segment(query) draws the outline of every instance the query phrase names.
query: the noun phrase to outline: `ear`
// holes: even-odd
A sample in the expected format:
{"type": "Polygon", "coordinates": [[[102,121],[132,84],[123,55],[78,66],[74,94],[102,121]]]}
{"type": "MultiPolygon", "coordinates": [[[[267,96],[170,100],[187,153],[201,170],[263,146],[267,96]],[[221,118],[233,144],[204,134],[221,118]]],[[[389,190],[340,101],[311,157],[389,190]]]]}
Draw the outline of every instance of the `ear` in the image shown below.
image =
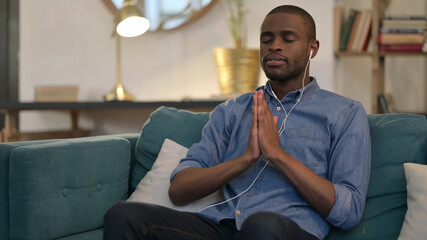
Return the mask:
{"type": "Polygon", "coordinates": [[[311,54],[311,58],[314,58],[316,56],[319,49],[319,44],[320,44],[318,40],[315,40],[310,44],[309,49],[311,54]]]}

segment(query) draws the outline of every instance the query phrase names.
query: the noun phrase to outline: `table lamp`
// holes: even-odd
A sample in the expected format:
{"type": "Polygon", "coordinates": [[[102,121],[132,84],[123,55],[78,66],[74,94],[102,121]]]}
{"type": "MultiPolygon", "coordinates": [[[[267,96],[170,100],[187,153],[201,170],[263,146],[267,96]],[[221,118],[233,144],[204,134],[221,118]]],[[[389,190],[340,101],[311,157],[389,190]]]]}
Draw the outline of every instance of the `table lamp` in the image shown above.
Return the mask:
{"type": "Polygon", "coordinates": [[[148,19],[144,18],[133,0],[125,0],[121,9],[118,14],[117,23],[115,31],[116,42],[117,60],[117,82],[115,88],[110,92],[105,95],[104,98],[107,101],[129,101],[134,99],[134,96],[126,91],[123,86],[122,82],[121,71],[121,37],[135,37],[140,35],[144,33],[148,30],[150,24],[148,19]]]}

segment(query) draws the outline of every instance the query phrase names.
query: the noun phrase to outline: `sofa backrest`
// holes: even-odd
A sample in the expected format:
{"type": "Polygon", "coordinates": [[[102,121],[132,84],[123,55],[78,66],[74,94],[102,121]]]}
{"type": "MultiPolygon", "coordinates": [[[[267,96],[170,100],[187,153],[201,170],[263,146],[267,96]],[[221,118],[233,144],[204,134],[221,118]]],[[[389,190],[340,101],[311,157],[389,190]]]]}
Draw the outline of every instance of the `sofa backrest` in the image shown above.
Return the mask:
{"type": "Polygon", "coordinates": [[[161,107],[152,113],[144,125],[137,143],[135,153],[137,162],[133,171],[131,183],[131,188],[135,189],[139,182],[146,174],[150,170],[158,155],[165,138],[167,138],[187,148],[191,147],[193,143],[200,141],[202,128],[206,125],[210,114],[205,112],[198,113],[167,107],[161,107]]]}

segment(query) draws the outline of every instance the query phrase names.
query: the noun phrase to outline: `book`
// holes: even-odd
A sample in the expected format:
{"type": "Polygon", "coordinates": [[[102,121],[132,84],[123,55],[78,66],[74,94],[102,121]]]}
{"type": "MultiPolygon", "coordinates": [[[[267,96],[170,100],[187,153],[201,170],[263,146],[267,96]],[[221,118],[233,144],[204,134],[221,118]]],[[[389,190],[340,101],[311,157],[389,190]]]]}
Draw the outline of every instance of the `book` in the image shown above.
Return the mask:
{"type": "Polygon", "coordinates": [[[380,33],[408,33],[412,34],[416,33],[423,34],[425,30],[423,29],[419,29],[401,28],[395,28],[391,29],[387,28],[381,28],[380,31],[380,33]]]}
{"type": "Polygon", "coordinates": [[[425,44],[383,44],[381,45],[380,46],[380,51],[385,52],[422,52],[423,46],[425,44]]]}
{"type": "Polygon", "coordinates": [[[366,20],[366,16],[367,12],[366,11],[362,11],[360,15],[360,20],[356,27],[356,34],[355,38],[350,47],[350,51],[355,52],[359,51],[358,50],[358,48],[357,48],[359,44],[362,40],[361,37],[362,39],[361,33],[362,35],[362,30],[364,26],[366,20]]]}
{"type": "Polygon", "coordinates": [[[427,22],[427,16],[423,15],[390,15],[383,18],[386,20],[426,20],[427,22]]]}
{"type": "Polygon", "coordinates": [[[346,51],[352,51],[353,49],[353,45],[357,36],[357,32],[360,26],[361,17],[362,13],[359,11],[357,11],[353,22],[349,37],[348,42],[346,47],[346,51]]]}
{"type": "Polygon", "coordinates": [[[334,39],[334,52],[338,52],[339,50],[340,41],[341,29],[343,24],[344,12],[345,11],[344,7],[340,6],[335,6],[334,9],[334,31],[333,35],[334,39]]]}
{"type": "Polygon", "coordinates": [[[365,18],[363,23],[363,27],[361,31],[360,38],[360,39],[357,44],[356,49],[357,52],[366,51],[371,37],[372,19],[372,10],[366,10],[365,13],[365,18]]]}
{"type": "Polygon", "coordinates": [[[348,42],[352,28],[353,25],[358,11],[354,9],[351,9],[348,17],[345,23],[343,24],[341,33],[340,40],[339,50],[342,51],[346,51],[348,42]]]}
{"type": "Polygon", "coordinates": [[[78,87],[76,86],[36,86],[35,91],[35,101],[38,102],[73,102],[78,101],[78,87]]]}
{"type": "Polygon", "coordinates": [[[379,94],[377,97],[379,107],[383,114],[384,113],[393,113],[397,112],[396,110],[396,106],[394,98],[395,97],[391,94],[379,94]]]}
{"type": "Polygon", "coordinates": [[[427,28],[427,20],[392,20],[386,19],[382,21],[382,28],[387,29],[396,29],[400,28],[407,29],[423,29],[427,28]]]}
{"type": "Polygon", "coordinates": [[[372,31],[372,23],[371,23],[368,30],[365,40],[365,42],[363,42],[362,49],[361,51],[366,51],[368,49],[369,43],[371,39],[372,31]]]}
{"type": "Polygon", "coordinates": [[[377,96],[378,106],[379,104],[380,110],[383,114],[390,113],[390,110],[386,99],[384,95],[385,94],[381,94],[377,96]]]}
{"type": "Polygon", "coordinates": [[[425,38],[424,34],[416,34],[396,33],[379,33],[378,38],[378,42],[381,44],[409,44],[424,43],[425,38]]]}
{"type": "Polygon", "coordinates": [[[368,31],[370,30],[370,27],[372,23],[372,11],[370,10],[365,10],[361,12],[360,21],[357,27],[355,40],[353,42],[350,50],[354,52],[361,52],[363,49],[364,44],[367,40],[369,41],[370,36],[368,31]]]}

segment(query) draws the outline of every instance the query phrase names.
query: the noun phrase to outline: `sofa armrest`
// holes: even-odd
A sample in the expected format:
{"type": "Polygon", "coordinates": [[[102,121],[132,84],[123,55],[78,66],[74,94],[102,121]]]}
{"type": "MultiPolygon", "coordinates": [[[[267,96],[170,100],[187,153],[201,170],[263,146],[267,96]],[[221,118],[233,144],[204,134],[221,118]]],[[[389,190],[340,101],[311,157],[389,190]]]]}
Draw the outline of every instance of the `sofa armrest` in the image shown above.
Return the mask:
{"type": "Polygon", "coordinates": [[[54,239],[99,228],[103,226],[103,216],[109,207],[117,201],[127,199],[130,162],[131,158],[131,147],[129,141],[120,137],[103,137],[99,138],[90,138],[70,139],[19,147],[13,150],[10,157],[9,177],[10,239],[54,239]]]}

